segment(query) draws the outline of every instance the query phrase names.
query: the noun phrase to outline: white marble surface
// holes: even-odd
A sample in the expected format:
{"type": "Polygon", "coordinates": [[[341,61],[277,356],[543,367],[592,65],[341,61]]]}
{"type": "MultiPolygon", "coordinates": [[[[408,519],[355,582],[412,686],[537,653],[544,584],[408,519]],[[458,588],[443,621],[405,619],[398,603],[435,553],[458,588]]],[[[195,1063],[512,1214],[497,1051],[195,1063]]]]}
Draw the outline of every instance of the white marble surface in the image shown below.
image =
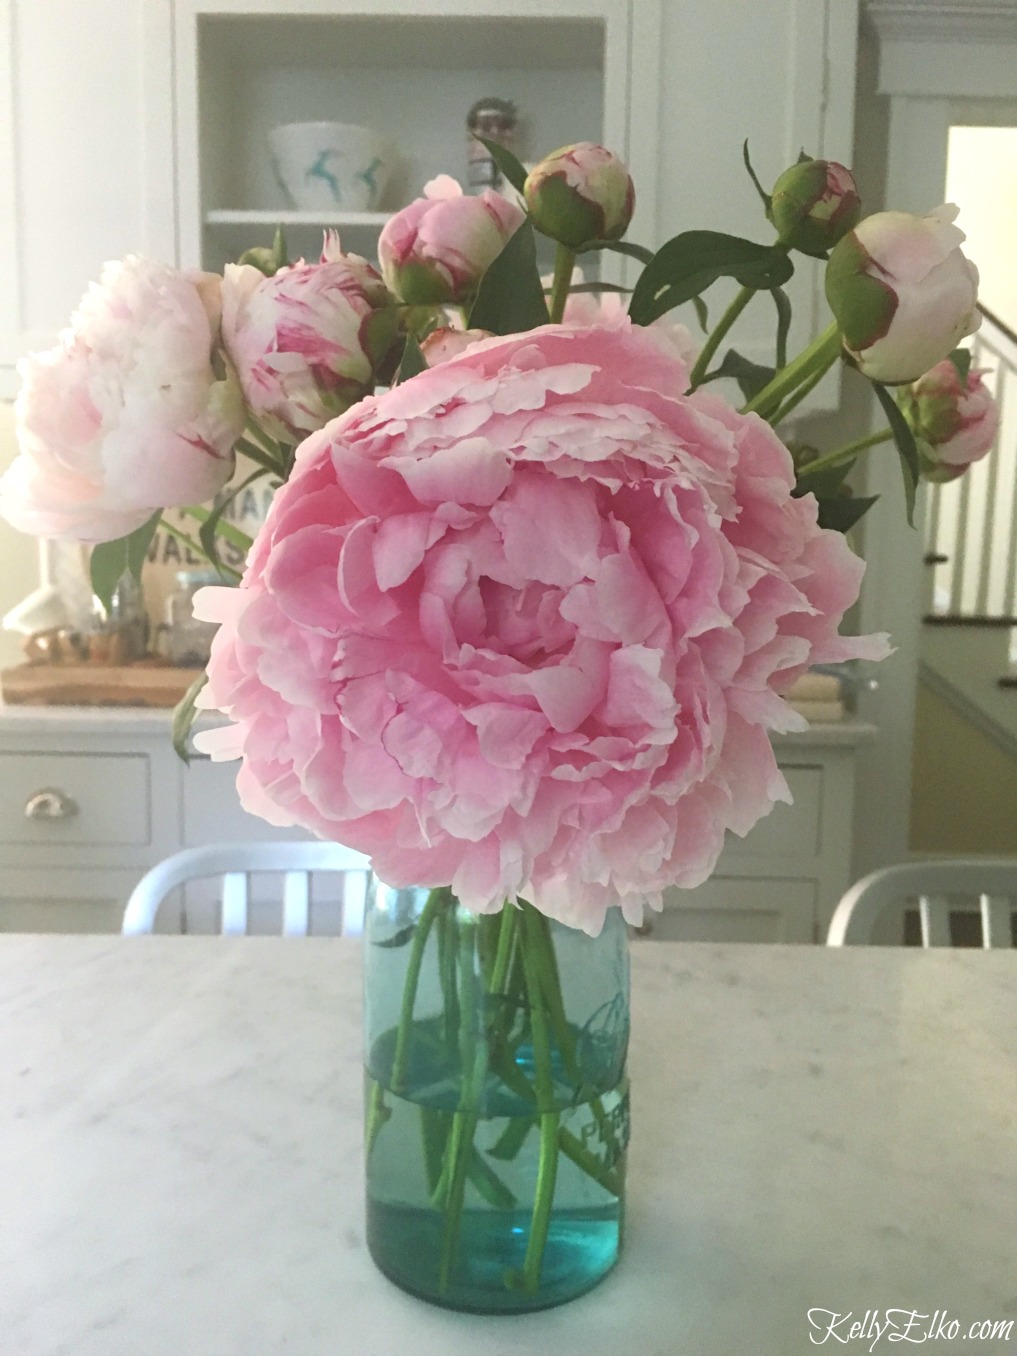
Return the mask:
{"type": "MultiPolygon", "coordinates": [[[[963,1322],[1017,1318],[1014,1236],[1017,1170],[1017,953],[636,944],[634,951],[633,1123],[627,1249],[618,1270],[593,1294],[547,1314],[488,1319],[444,1313],[404,1295],[375,1272],[363,1245],[358,943],[340,940],[4,936],[0,937],[0,1345],[2,1356],[699,1356],[788,1356],[812,1351],[806,1310],[944,1309],[963,1322]]],[[[1017,1350],[1012,1343],[926,1342],[921,1351],[1017,1350]]],[[[824,1350],[869,1351],[869,1342],[828,1339],[824,1350]]],[[[884,1338],[873,1351],[902,1351],[884,1338]]]]}

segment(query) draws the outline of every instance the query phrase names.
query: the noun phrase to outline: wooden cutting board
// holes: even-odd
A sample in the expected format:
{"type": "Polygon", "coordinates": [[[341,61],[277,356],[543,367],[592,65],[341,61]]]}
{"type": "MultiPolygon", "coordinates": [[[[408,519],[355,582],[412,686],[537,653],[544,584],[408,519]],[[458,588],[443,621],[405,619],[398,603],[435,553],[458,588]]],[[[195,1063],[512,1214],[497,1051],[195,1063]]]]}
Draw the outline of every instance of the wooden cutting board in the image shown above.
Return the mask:
{"type": "MultiPolygon", "coordinates": [[[[84,665],[26,664],[0,671],[0,695],[7,704],[131,706],[173,708],[182,698],[200,669],[144,664],[116,667],[84,665]]],[[[838,680],[828,675],[804,674],[788,693],[791,702],[813,721],[840,720],[844,715],[838,680]]]]}
{"type": "Polygon", "coordinates": [[[25,664],[0,671],[0,695],[7,704],[113,706],[173,708],[182,698],[200,670],[144,663],[117,667],[91,665],[25,664]]]}

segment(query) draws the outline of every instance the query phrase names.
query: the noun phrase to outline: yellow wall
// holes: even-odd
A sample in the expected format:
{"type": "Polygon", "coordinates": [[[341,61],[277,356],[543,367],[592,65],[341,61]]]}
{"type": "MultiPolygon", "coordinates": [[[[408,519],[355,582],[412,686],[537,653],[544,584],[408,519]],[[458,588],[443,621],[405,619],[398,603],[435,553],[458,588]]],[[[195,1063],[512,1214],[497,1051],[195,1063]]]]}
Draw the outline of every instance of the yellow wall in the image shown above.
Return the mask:
{"type": "MultiPolygon", "coordinates": [[[[38,585],[39,580],[38,561],[38,542],[19,533],[0,518],[0,617],[38,585]]],[[[13,409],[9,404],[0,401],[0,474],[7,468],[15,453],[13,409]]],[[[0,668],[19,663],[22,657],[20,636],[0,629],[0,668]]]]}
{"type": "Polygon", "coordinates": [[[1017,219],[1017,128],[955,126],[950,129],[946,194],[948,201],[962,205],[957,224],[968,234],[964,251],[980,270],[980,299],[1010,328],[1017,329],[1017,271],[1014,267],[1014,223],[1017,219]]]}
{"type": "Polygon", "coordinates": [[[918,687],[914,749],[910,849],[918,853],[992,854],[1017,855],[1017,759],[996,744],[921,682],[918,687]]]}

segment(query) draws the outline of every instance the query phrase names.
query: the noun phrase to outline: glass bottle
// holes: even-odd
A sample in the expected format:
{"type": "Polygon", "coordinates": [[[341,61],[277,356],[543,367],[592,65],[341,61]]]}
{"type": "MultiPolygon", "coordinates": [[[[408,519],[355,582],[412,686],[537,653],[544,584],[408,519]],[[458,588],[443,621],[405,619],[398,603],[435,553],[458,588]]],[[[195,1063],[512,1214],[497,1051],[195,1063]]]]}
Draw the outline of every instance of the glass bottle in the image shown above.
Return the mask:
{"type": "Polygon", "coordinates": [[[519,125],[517,108],[511,101],[493,97],[489,97],[477,101],[470,109],[467,118],[468,139],[467,150],[467,184],[469,192],[478,194],[488,187],[501,192],[503,180],[500,172],[488,149],[476,138],[480,136],[500,144],[518,156],[519,125]]]}
{"type": "Polygon", "coordinates": [[[166,656],[172,664],[184,667],[202,667],[208,662],[212,640],[218,625],[196,619],[193,614],[193,596],[198,589],[207,585],[219,585],[223,583],[217,571],[206,569],[179,570],[175,575],[176,587],[166,599],[166,656]]]}

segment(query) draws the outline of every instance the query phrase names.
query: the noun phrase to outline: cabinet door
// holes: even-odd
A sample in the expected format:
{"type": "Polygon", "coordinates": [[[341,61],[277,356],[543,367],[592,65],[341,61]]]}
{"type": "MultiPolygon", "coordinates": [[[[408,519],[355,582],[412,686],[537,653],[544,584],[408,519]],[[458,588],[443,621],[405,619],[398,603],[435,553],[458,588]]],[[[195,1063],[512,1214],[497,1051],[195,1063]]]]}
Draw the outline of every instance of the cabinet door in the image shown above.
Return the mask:
{"type": "MultiPolygon", "coordinates": [[[[97,871],[54,868],[43,871],[36,869],[14,869],[6,867],[0,873],[0,932],[67,933],[119,933],[127,897],[142,874],[141,870],[113,870],[97,871]]],[[[159,917],[157,931],[179,931],[179,911],[171,901],[159,917]]]]}
{"type": "Polygon", "coordinates": [[[15,363],[26,351],[50,347],[104,261],[136,251],[175,263],[175,221],[173,184],[171,0],[0,0],[0,258],[0,397],[11,397],[17,389],[15,363]]]}
{"type": "Polygon", "coordinates": [[[727,878],[716,876],[692,891],[673,890],[665,892],[664,911],[659,914],[648,914],[641,934],[658,940],[708,942],[812,943],[815,939],[816,886],[812,880],[727,878]]]}

